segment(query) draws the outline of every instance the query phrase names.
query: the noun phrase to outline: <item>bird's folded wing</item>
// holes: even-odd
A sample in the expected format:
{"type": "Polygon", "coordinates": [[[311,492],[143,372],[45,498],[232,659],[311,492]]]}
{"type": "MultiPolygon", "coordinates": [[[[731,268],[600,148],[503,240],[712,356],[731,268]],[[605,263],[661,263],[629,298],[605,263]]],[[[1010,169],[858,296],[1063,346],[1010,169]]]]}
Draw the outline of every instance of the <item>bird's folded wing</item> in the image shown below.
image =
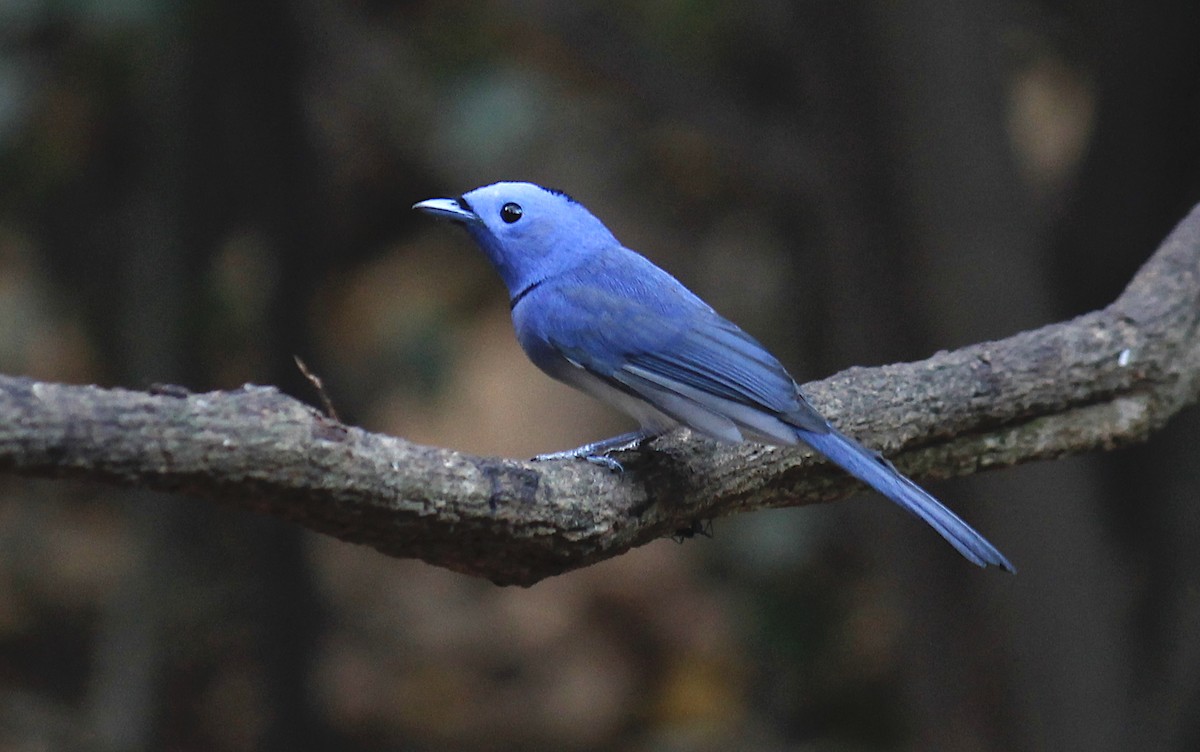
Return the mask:
{"type": "Polygon", "coordinates": [[[663,312],[641,302],[592,290],[587,292],[587,305],[574,310],[604,311],[602,315],[574,321],[574,326],[558,326],[546,339],[564,358],[625,391],[634,393],[653,403],[660,402],[664,393],[687,399],[744,424],[734,413],[745,413],[746,409],[767,414],[793,426],[816,432],[828,431],[828,423],[808,404],[783,366],[749,335],[705,306],[688,307],[683,310],[663,312]]]}

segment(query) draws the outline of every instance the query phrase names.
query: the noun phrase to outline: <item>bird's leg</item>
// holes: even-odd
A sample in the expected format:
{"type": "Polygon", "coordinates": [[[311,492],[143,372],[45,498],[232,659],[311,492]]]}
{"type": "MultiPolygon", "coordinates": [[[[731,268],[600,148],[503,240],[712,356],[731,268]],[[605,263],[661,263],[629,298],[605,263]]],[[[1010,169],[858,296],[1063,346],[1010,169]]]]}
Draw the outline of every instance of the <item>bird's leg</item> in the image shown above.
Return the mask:
{"type": "Polygon", "coordinates": [[[564,459],[582,459],[617,472],[624,472],[621,463],[607,455],[611,453],[636,449],[643,442],[655,436],[656,432],[643,429],[627,433],[581,446],[573,449],[537,455],[532,461],[544,461],[564,459]]]}

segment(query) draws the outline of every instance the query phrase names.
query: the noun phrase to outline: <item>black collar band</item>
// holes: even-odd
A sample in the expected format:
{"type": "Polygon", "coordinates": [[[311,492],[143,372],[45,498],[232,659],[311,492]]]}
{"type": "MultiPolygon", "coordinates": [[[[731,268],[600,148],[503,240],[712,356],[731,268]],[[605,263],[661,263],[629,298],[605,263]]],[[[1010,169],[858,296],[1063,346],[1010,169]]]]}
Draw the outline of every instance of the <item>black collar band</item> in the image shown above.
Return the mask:
{"type": "Polygon", "coordinates": [[[514,309],[528,294],[541,285],[544,279],[539,279],[526,287],[515,295],[510,301],[510,311],[514,309]]]}

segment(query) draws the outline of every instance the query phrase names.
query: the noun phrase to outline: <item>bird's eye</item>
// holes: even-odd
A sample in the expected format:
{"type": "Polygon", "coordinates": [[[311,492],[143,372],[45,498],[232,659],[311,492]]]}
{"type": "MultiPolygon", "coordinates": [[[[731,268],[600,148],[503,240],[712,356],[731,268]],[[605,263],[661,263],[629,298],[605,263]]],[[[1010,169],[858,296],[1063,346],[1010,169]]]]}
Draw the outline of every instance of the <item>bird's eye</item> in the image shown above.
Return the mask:
{"type": "Polygon", "coordinates": [[[505,223],[512,224],[519,220],[523,214],[523,209],[518,203],[510,202],[502,206],[500,213],[502,219],[505,223]]]}

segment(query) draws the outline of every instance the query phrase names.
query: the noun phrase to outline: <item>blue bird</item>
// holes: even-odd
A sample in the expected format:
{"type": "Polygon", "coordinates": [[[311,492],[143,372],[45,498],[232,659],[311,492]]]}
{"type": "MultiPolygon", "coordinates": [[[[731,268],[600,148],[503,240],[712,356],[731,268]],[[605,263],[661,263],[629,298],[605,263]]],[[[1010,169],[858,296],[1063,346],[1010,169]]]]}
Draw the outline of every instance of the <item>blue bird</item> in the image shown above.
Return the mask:
{"type": "Polygon", "coordinates": [[[840,432],[812,407],[789,372],[758,342],[722,316],[666,272],[624,245],[586,208],[565,193],[528,183],[501,182],[452,198],[436,198],[416,203],[414,209],[461,224],[486,255],[507,285],[516,336],[529,358],[544,372],[634,417],[641,430],[537,459],[580,458],[620,471],[621,465],[605,453],[636,447],[641,441],[680,425],[716,439],[735,442],[752,439],[779,446],[803,443],[930,525],[971,563],[1016,571],[991,543],[882,457],[840,432]]]}

